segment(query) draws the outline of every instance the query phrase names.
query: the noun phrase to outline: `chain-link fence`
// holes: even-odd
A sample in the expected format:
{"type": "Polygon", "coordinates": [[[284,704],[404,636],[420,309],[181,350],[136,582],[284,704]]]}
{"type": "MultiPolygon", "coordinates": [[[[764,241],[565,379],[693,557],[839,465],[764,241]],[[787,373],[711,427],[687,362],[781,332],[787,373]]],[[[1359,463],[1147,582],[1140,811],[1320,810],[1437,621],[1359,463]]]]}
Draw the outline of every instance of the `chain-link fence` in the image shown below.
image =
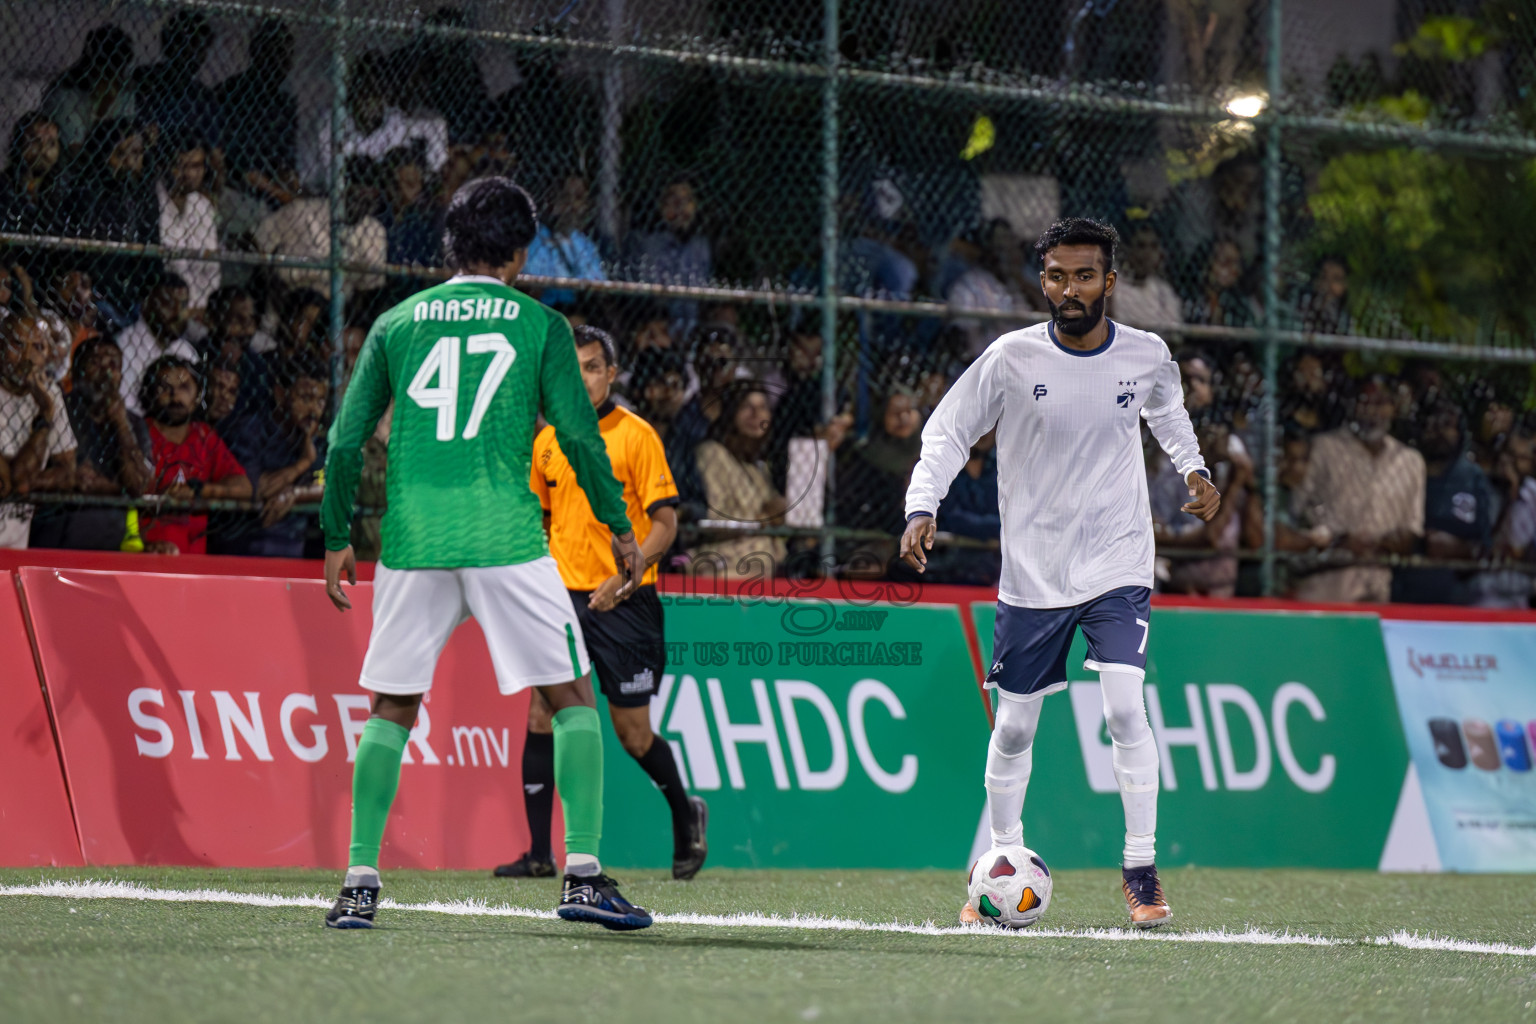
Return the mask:
{"type": "MultiPolygon", "coordinates": [[[[1209,526],[1180,513],[1182,485],[1155,450],[1147,460],[1164,587],[1191,593],[1528,603],[1536,528],[1529,238],[1536,236],[1536,4],[1453,0],[1060,0],[1023,6],[986,0],[623,0],[421,5],[390,0],[147,0],[112,2],[0,2],[0,122],[11,138],[0,183],[5,349],[0,384],[0,543],[300,555],[318,549],[312,505],[323,484],[324,433],[369,323],[393,302],[441,277],[441,216],[448,196],[477,174],[509,173],[539,199],[542,225],[520,286],[619,339],[619,395],[661,431],[683,500],[678,558],[801,573],[888,574],[923,419],[960,372],[998,333],[1047,318],[1032,239],[1059,216],[1096,216],[1123,237],[1111,317],[1161,333],[1181,359],[1188,405],[1228,506],[1209,526]]],[[[945,501],[931,579],[987,583],[998,567],[995,457],[983,439],[945,501]]],[[[376,552],[388,420],[370,443],[357,543],[376,552]]]]}

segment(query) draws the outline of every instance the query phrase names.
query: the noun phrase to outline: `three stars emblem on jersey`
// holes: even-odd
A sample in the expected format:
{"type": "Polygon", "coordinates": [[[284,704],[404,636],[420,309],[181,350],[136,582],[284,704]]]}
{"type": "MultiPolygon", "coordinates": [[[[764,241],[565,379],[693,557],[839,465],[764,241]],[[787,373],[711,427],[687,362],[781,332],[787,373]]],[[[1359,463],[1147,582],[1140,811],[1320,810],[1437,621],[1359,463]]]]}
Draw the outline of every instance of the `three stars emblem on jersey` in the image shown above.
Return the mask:
{"type": "Polygon", "coordinates": [[[1129,389],[1138,386],[1139,382],[1132,380],[1122,380],[1118,382],[1118,386],[1127,389],[1121,392],[1116,398],[1116,403],[1119,408],[1129,408],[1131,403],[1135,398],[1135,392],[1129,389]]]}

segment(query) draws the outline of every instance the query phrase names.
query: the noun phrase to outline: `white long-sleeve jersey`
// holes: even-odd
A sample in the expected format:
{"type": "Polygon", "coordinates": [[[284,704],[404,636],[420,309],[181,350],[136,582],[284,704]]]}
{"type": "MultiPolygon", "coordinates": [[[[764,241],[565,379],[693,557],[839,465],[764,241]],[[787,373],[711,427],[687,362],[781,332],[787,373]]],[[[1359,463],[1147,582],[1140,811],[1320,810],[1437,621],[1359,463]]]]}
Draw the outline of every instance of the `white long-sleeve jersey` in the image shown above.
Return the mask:
{"type": "Polygon", "coordinates": [[[1001,336],[967,369],[945,395],[923,429],[921,458],[912,472],[905,512],[934,514],[976,441],[996,423],[1002,558],[999,600],[1020,607],[1055,608],[1079,605],[1118,587],[1153,585],[1154,541],[1138,413],[1183,477],[1205,466],[1183,401],[1179,368],[1161,337],[1110,321],[1108,340],[1096,350],[1083,352],[1061,346],[1049,321],[1001,336]]]}

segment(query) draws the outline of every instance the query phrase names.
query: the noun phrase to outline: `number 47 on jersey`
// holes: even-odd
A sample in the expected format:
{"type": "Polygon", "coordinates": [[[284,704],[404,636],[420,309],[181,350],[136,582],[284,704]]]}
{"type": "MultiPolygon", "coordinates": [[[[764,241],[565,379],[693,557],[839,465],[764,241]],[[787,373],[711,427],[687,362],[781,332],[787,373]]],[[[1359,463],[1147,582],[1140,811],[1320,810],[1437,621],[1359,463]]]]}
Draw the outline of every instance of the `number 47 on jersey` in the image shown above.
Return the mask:
{"type": "MultiPolygon", "coordinates": [[[[461,337],[443,336],[434,344],[405,392],[420,408],[437,410],[436,439],[445,442],[455,440],[459,398],[460,358],[461,337]]],[[[516,358],[516,352],[502,333],[485,333],[468,336],[467,354],[493,354],[493,359],[480,380],[462,436],[464,440],[474,439],[478,434],[482,420],[496,391],[516,358]]]]}

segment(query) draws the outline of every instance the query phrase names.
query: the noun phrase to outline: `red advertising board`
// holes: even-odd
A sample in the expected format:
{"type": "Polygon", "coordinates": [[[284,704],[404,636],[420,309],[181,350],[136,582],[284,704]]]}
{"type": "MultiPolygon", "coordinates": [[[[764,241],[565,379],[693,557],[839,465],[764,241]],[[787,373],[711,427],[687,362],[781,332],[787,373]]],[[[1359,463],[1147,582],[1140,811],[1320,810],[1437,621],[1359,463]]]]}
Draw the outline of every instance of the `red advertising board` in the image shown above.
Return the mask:
{"type": "MultiPolygon", "coordinates": [[[[349,833],[351,762],[368,710],[368,694],[356,682],[370,628],[371,584],[352,589],[353,612],[339,614],[326,599],[322,581],[22,568],[20,574],[56,719],[84,857],[91,864],[157,864],[344,867],[349,833]]],[[[501,697],[479,629],[469,621],[450,640],[411,742],[382,855],[383,867],[486,868],[527,849],[519,773],[528,697],[501,697]]]]}
{"type": "Polygon", "coordinates": [[[12,573],[0,571],[0,702],[9,710],[8,723],[0,740],[0,866],[80,866],[82,860],[51,725],[12,573]]]}
{"type": "MultiPolygon", "coordinates": [[[[0,570],[19,570],[25,567],[36,567],[185,575],[211,575],[318,579],[322,575],[323,563],[319,560],[215,555],[162,555],[108,551],[52,549],[39,548],[10,549],[0,548],[0,570]]],[[[376,563],[358,562],[359,581],[372,580],[376,563]]]]}

